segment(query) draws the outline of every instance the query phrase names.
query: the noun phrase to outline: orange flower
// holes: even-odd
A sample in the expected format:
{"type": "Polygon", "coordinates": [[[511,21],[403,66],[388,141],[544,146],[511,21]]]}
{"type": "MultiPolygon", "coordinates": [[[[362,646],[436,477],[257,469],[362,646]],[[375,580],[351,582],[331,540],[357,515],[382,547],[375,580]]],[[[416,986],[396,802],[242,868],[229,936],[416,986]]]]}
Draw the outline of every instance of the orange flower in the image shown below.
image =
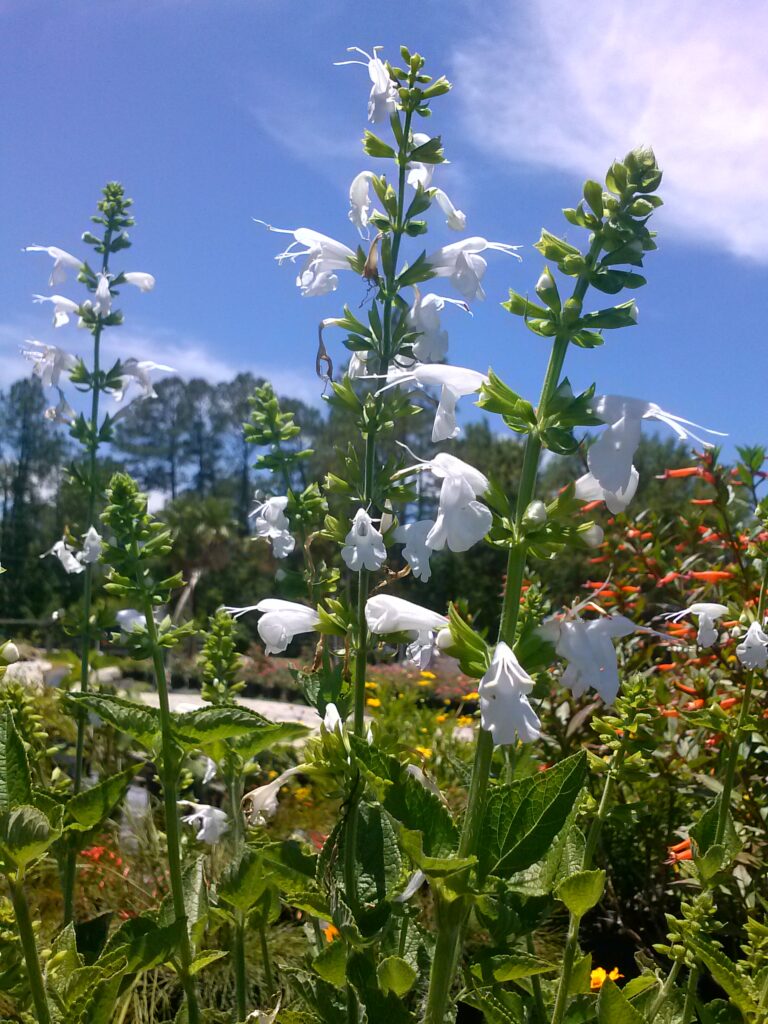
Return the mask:
{"type": "Polygon", "coordinates": [[[691,467],[686,467],[671,469],[666,469],[663,474],[657,476],[656,479],[681,478],[685,478],[693,476],[700,476],[703,471],[700,466],[689,466],[691,467]]]}
{"type": "Polygon", "coordinates": [[[609,973],[603,967],[599,967],[591,971],[590,980],[590,988],[594,991],[599,991],[607,979],[615,982],[619,979],[624,977],[615,966],[609,973]]]}
{"type": "Polygon", "coordinates": [[[378,698],[368,698],[366,701],[366,706],[373,708],[377,708],[381,707],[381,700],[378,698]]]}
{"type": "Polygon", "coordinates": [[[329,943],[333,941],[339,937],[340,933],[338,929],[331,923],[328,923],[323,930],[325,939],[329,943]]]}
{"type": "Polygon", "coordinates": [[[723,710],[727,710],[732,707],[736,705],[740,702],[740,698],[736,697],[729,697],[720,701],[720,706],[723,710]]]}
{"type": "Polygon", "coordinates": [[[679,843],[668,847],[668,857],[664,864],[675,864],[680,861],[689,861],[693,859],[693,855],[691,847],[691,840],[688,838],[679,843]]]}
{"type": "Polygon", "coordinates": [[[733,572],[724,570],[708,570],[704,571],[693,571],[687,574],[691,578],[705,582],[714,583],[730,579],[734,576],[733,572]]]}
{"type": "Polygon", "coordinates": [[[693,700],[685,705],[684,710],[688,711],[692,711],[699,710],[705,707],[706,703],[704,699],[701,698],[693,700]]]}

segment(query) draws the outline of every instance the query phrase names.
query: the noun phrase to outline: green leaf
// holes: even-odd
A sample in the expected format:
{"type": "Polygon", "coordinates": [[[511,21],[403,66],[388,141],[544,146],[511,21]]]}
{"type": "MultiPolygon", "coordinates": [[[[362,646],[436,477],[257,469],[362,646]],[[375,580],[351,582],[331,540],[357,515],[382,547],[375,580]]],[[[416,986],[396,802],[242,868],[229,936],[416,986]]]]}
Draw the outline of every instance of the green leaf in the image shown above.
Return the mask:
{"type": "Polygon", "coordinates": [[[196,955],[193,959],[189,968],[189,972],[192,977],[195,976],[206,967],[215,962],[230,955],[228,951],[222,950],[207,950],[196,955]]]}
{"type": "Polygon", "coordinates": [[[492,789],[485,810],[479,846],[479,863],[478,872],[481,880],[491,874],[505,877],[528,868],[542,857],[564,825],[583,786],[586,774],[586,754],[581,750],[548,770],[510,784],[497,786],[492,789]]]}
{"type": "Polygon", "coordinates": [[[375,158],[388,158],[393,159],[396,155],[395,150],[383,140],[368,130],[365,130],[363,138],[363,149],[369,155],[375,158]]]}
{"type": "Polygon", "coordinates": [[[13,870],[17,867],[23,868],[44,854],[49,847],[61,834],[61,829],[52,825],[48,818],[38,809],[29,805],[22,805],[0,815],[0,863],[4,864],[8,870],[13,870]]]}
{"type": "Polygon", "coordinates": [[[379,988],[375,969],[370,959],[364,953],[354,952],[349,958],[347,965],[347,978],[353,986],[365,1008],[368,1024],[414,1024],[415,1019],[402,1003],[397,995],[392,991],[385,993],[379,988]]]}
{"type": "Polygon", "coordinates": [[[160,719],[158,710],[127,699],[108,694],[84,693],[68,693],[65,698],[66,704],[80,712],[86,710],[92,712],[104,721],[137,740],[144,748],[153,748],[160,735],[160,719]]]}
{"type": "Polygon", "coordinates": [[[591,180],[587,180],[584,185],[583,192],[584,198],[591,209],[597,217],[602,218],[603,214],[603,191],[602,187],[598,182],[591,180]]]}
{"type": "Polygon", "coordinates": [[[686,939],[696,957],[707,967],[713,979],[727,994],[733,1003],[745,1014],[754,1014],[759,1012],[757,996],[753,991],[749,978],[739,974],[736,965],[707,938],[689,934],[686,939]]]}
{"type": "Polygon", "coordinates": [[[220,899],[243,912],[249,911],[261,898],[269,885],[270,877],[266,871],[259,851],[246,847],[238,864],[232,866],[218,888],[218,895],[220,899]]]}
{"type": "Polygon", "coordinates": [[[564,879],[555,890],[555,894],[566,906],[571,913],[580,918],[600,901],[604,888],[606,875],[604,870],[579,871],[564,879]]]}
{"type": "Polygon", "coordinates": [[[65,812],[81,830],[91,829],[106,820],[114,808],[122,798],[132,779],[142,768],[142,764],[137,764],[72,797],[65,806],[65,812]]]}
{"type": "Polygon", "coordinates": [[[23,743],[15,727],[10,708],[6,704],[3,714],[0,714],[0,813],[9,811],[21,805],[30,803],[32,795],[29,768],[23,743]]]}
{"type": "Polygon", "coordinates": [[[493,371],[489,370],[487,383],[483,384],[480,390],[480,396],[476,404],[481,408],[501,415],[506,425],[515,432],[521,433],[530,432],[531,428],[536,426],[537,422],[536,414],[531,403],[524,399],[505,384],[493,371]]]}
{"type": "Polygon", "coordinates": [[[403,996],[410,990],[416,981],[417,975],[413,967],[405,960],[398,956],[391,956],[382,960],[377,966],[377,977],[380,988],[386,994],[393,991],[397,996],[403,996]]]}
{"type": "Polygon", "coordinates": [[[471,966],[471,974],[488,983],[492,981],[503,982],[512,981],[558,970],[558,966],[534,955],[521,951],[516,951],[512,953],[483,958],[480,962],[471,966]]]}
{"type": "Polygon", "coordinates": [[[644,1018],[629,1002],[613,981],[606,979],[601,987],[597,1002],[597,1016],[598,1024],[643,1024],[644,1018]]]}
{"type": "Polygon", "coordinates": [[[167,925],[161,926],[149,915],[142,915],[124,922],[109,940],[96,966],[104,966],[114,964],[124,958],[125,962],[125,973],[135,973],[156,967],[170,960],[177,951],[187,923],[184,918],[176,920],[167,925]]]}
{"type": "Polygon", "coordinates": [[[312,961],[313,970],[325,981],[339,989],[344,989],[346,985],[346,950],[344,942],[340,940],[330,942],[312,961]]]}
{"type": "Polygon", "coordinates": [[[205,707],[174,716],[174,731],[178,740],[184,745],[205,750],[224,740],[237,740],[232,746],[245,757],[252,757],[275,744],[292,740],[305,736],[309,730],[304,726],[294,723],[274,723],[248,708],[236,706],[205,707]]]}
{"type": "Polygon", "coordinates": [[[434,164],[441,163],[445,160],[441,136],[430,138],[430,139],[421,145],[411,150],[408,159],[411,161],[434,164]]]}
{"type": "Polygon", "coordinates": [[[458,659],[463,672],[474,678],[482,678],[490,665],[491,655],[489,648],[486,642],[461,616],[455,605],[451,604],[449,608],[449,624],[452,644],[449,650],[451,656],[458,659]]]}

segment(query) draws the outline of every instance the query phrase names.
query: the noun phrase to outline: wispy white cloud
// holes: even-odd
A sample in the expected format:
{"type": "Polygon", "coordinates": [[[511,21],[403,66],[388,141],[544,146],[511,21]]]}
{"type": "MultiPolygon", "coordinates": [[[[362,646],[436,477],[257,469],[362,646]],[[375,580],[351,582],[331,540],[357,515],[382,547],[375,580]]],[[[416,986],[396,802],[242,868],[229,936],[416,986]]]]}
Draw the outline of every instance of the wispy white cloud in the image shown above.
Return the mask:
{"type": "Polygon", "coordinates": [[[768,31],[768,6],[760,0],[743,0],[737,5],[703,4],[698,0],[649,0],[641,6],[609,0],[593,0],[588,6],[567,0],[532,0],[527,4],[488,4],[483,31],[459,45],[454,52],[454,71],[465,127],[480,148],[511,163],[545,166],[595,177],[614,159],[640,143],[653,145],[664,172],[665,225],[743,257],[768,262],[768,191],[765,187],[765,169],[768,164],[768,61],[764,58],[768,31]]]}

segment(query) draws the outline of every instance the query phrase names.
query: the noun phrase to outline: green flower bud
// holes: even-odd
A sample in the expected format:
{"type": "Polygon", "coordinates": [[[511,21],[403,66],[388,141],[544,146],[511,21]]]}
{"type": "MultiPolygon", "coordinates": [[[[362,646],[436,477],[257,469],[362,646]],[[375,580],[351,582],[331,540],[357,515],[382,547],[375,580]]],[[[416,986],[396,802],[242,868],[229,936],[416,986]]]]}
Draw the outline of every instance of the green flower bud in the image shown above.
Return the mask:
{"type": "Polygon", "coordinates": [[[538,295],[546,304],[552,310],[559,312],[561,308],[561,302],[558,290],[557,285],[548,267],[545,267],[538,280],[536,286],[536,291],[538,295]]]}
{"type": "Polygon", "coordinates": [[[541,500],[533,500],[527,507],[524,514],[522,522],[524,527],[538,527],[544,524],[548,518],[546,506],[541,500]]]}

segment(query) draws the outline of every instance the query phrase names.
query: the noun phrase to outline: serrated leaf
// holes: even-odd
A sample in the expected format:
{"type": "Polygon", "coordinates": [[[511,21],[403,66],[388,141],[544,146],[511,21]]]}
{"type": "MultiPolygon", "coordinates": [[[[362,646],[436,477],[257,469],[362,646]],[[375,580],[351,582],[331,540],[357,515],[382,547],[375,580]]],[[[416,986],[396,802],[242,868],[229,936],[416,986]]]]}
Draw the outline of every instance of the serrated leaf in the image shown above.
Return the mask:
{"type": "Polygon", "coordinates": [[[401,997],[407,993],[413,986],[417,977],[416,971],[406,960],[398,956],[390,956],[379,962],[377,969],[377,977],[380,988],[386,994],[390,991],[401,997]]]}
{"type": "Polygon", "coordinates": [[[544,855],[555,837],[563,827],[582,788],[586,774],[586,755],[582,750],[546,771],[510,784],[493,787],[489,796],[484,816],[479,846],[479,875],[482,880],[490,874],[506,877],[523,870],[535,863],[544,855]]]}
{"type": "Polygon", "coordinates": [[[312,961],[313,970],[325,981],[339,989],[344,989],[346,985],[346,949],[344,944],[341,940],[330,942],[312,961]]]}
{"type": "Polygon", "coordinates": [[[687,940],[696,956],[708,969],[714,980],[727,994],[733,1003],[745,1014],[754,1014],[759,1012],[758,999],[751,986],[749,979],[739,974],[735,964],[709,940],[700,936],[688,935],[687,940]]]}
{"type": "Polygon", "coordinates": [[[65,807],[66,814],[82,829],[90,829],[106,820],[114,808],[122,798],[132,779],[142,769],[142,764],[137,764],[70,798],[65,807]]]}
{"type": "Polygon", "coordinates": [[[29,805],[22,805],[0,815],[0,864],[5,864],[7,871],[25,867],[41,856],[60,835],[60,829],[53,826],[45,814],[37,808],[29,805]]]}
{"type": "Polygon", "coordinates": [[[198,973],[211,964],[230,955],[226,950],[207,950],[196,955],[193,959],[189,968],[189,972],[192,977],[196,976],[198,973]]]}
{"type": "Polygon", "coordinates": [[[16,730],[10,708],[6,705],[0,717],[0,813],[9,811],[21,805],[29,804],[32,798],[29,768],[23,743],[16,730]]]}
{"type": "Polygon", "coordinates": [[[615,983],[607,978],[601,987],[597,1002],[597,1014],[598,1024],[644,1024],[644,1018],[629,1002],[615,983]]]}
{"type": "Polygon", "coordinates": [[[486,957],[470,968],[472,974],[487,983],[492,981],[503,982],[512,981],[558,970],[558,965],[549,962],[537,956],[521,951],[516,951],[509,954],[486,957]]]}
{"type": "Polygon", "coordinates": [[[159,737],[161,728],[158,710],[127,699],[108,694],[84,693],[68,693],[65,698],[66,703],[78,710],[87,710],[95,714],[104,721],[137,740],[144,748],[152,748],[159,737]]]}
{"type": "Polygon", "coordinates": [[[573,915],[581,917],[599,902],[604,889],[606,875],[604,870],[578,871],[564,879],[555,890],[555,894],[566,906],[573,915]]]}

